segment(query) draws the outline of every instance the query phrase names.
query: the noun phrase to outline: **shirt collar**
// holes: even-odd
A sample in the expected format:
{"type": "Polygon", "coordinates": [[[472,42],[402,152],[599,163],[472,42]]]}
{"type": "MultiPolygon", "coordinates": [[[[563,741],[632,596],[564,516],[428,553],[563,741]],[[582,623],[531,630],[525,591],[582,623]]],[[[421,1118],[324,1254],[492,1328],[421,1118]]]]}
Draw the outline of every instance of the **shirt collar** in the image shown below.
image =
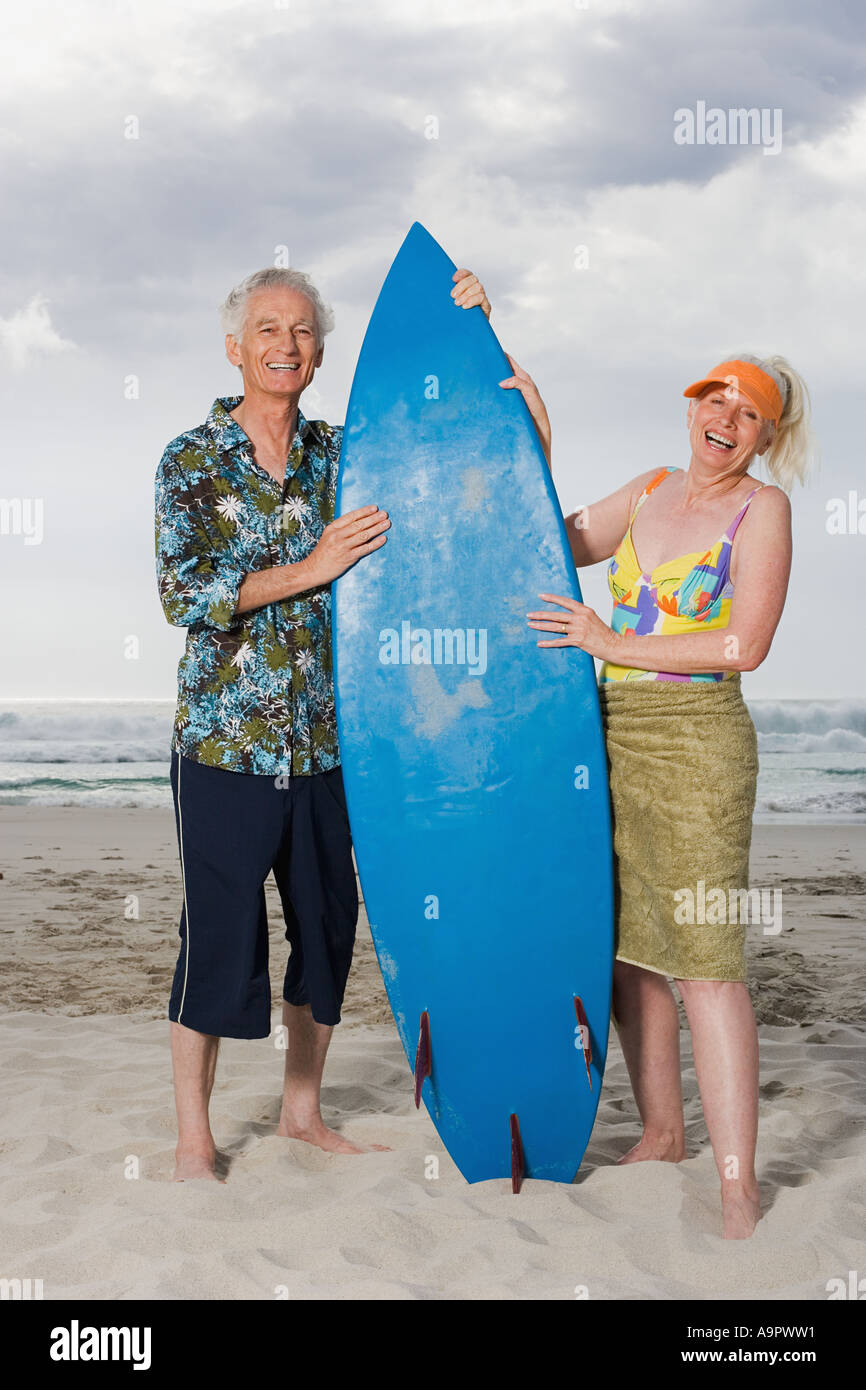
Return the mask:
{"type": "MultiPolygon", "coordinates": [[[[236,420],[229,414],[243,401],[243,396],[231,396],[215,400],[207,418],[206,427],[221,453],[237,447],[242,447],[249,443],[248,437],[236,420]]],[[[296,429],[305,445],[309,434],[319,438],[319,433],[316,422],[308,421],[298,406],[296,429]]]]}

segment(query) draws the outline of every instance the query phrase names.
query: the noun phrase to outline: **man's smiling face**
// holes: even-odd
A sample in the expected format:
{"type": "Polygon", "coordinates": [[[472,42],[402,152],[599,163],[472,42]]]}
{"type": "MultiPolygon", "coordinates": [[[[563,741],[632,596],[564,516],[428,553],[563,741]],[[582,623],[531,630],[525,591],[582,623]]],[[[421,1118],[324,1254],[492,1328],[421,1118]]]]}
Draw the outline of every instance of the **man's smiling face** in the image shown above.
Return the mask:
{"type": "Polygon", "coordinates": [[[280,398],[297,398],[312,380],[316,369],[322,363],[323,345],[318,344],[313,303],[300,291],[281,286],[256,292],[247,300],[245,321],[241,338],[226,335],[226,350],[229,360],[243,371],[244,395],[259,394],[280,398]]]}

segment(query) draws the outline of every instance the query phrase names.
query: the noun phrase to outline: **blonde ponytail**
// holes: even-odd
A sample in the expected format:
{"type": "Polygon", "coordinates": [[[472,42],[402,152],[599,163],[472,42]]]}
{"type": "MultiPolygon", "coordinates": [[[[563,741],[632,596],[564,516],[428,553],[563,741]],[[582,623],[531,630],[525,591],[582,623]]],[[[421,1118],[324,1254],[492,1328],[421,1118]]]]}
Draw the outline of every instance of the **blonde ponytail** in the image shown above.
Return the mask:
{"type": "Polygon", "coordinates": [[[778,355],[762,358],[750,353],[739,352],[731,355],[730,360],[736,359],[753,363],[771,376],[779,388],[784,404],[781,418],[776,427],[774,441],[761,456],[771,480],[786,492],[790,492],[795,482],[802,483],[818,459],[818,447],[811,425],[809,392],[803,379],[785,358],[778,355]]]}

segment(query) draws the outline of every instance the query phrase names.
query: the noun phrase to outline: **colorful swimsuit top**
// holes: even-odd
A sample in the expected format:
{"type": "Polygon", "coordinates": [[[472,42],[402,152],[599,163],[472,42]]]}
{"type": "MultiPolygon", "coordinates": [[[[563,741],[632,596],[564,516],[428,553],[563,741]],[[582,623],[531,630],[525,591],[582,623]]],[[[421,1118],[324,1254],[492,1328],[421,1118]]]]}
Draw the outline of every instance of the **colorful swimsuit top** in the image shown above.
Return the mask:
{"type": "MultiPolygon", "coordinates": [[[[674,468],[665,468],[649,482],[634,508],[627,531],[608,567],[608,584],[614,603],[611,624],[614,631],[669,635],[703,630],[724,628],[728,626],[733,588],[729,574],[732,545],[738,527],[760,485],[753,490],[725,533],[711,548],[703,552],[692,552],[656,566],[649,574],[641,570],[632,537],[632,528],[638,511],[650,494],[674,468]]],[[[733,671],[710,673],[671,673],[641,670],[603,662],[599,677],[601,681],[656,680],[687,682],[719,681],[736,675],[733,671]]]]}

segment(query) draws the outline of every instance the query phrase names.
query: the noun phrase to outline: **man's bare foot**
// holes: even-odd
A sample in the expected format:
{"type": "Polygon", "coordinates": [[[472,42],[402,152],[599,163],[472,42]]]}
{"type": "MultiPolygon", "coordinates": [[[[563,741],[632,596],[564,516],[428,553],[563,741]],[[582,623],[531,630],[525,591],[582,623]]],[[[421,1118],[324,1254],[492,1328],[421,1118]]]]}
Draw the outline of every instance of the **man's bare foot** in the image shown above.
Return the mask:
{"type": "Polygon", "coordinates": [[[197,1180],[208,1180],[220,1182],[225,1181],[218,1177],[215,1171],[215,1162],[216,1154],[214,1148],[182,1149],[179,1144],[176,1150],[176,1165],[172,1181],[179,1182],[197,1180]]]}
{"type": "Polygon", "coordinates": [[[722,1203],[723,1235],[724,1239],[744,1239],[750,1237],[762,1216],[758,1187],[745,1190],[740,1185],[730,1185],[722,1188],[722,1203]]]}
{"type": "Polygon", "coordinates": [[[639,1142],[618,1161],[618,1166],[644,1161],[680,1162],[687,1156],[683,1137],[669,1132],[645,1132],[639,1142]]]}
{"type": "Polygon", "coordinates": [[[387,1152],[391,1150],[386,1146],[376,1144],[365,1146],[354,1143],[329,1127],[320,1118],[304,1125],[290,1124],[281,1118],[277,1131],[277,1135],[301,1140],[319,1147],[328,1152],[343,1154],[360,1154],[374,1151],[387,1152]]]}

